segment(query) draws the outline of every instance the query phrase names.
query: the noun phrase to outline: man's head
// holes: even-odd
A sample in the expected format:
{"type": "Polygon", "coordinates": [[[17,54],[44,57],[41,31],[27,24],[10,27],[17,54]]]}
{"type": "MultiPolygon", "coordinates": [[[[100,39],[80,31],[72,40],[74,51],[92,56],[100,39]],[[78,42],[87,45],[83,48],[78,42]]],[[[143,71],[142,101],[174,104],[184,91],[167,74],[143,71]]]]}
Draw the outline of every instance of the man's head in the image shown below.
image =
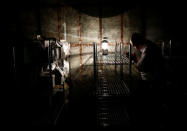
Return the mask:
{"type": "Polygon", "coordinates": [[[142,34],[138,33],[133,33],[131,37],[131,44],[137,48],[138,47],[144,44],[145,39],[142,34]]]}

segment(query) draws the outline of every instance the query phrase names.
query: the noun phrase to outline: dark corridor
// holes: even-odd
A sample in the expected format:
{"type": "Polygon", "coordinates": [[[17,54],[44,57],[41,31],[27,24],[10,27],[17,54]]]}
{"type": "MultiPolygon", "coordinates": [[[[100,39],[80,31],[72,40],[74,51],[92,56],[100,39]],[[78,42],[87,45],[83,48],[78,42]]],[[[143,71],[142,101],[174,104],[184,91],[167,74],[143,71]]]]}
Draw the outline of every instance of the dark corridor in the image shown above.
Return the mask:
{"type": "MultiPolygon", "coordinates": [[[[187,62],[186,55],[186,38],[182,32],[186,26],[185,15],[185,4],[177,2],[165,3],[161,2],[153,3],[142,3],[133,1],[125,4],[119,1],[92,1],[62,0],[30,1],[21,3],[14,2],[10,6],[10,11],[3,15],[7,25],[5,36],[6,42],[8,45],[8,86],[9,84],[8,92],[7,107],[6,120],[9,125],[14,125],[17,127],[27,126],[42,127],[58,127],[61,129],[145,129],[171,129],[173,128],[182,129],[186,128],[187,107],[186,96],[187,98],[186,69],[187,62]],[[160,81],[142,81],[142,71],[137,68],[137,63],[135,59],[140,59],[143,51],[133,46],[131,37],[134,32],[140,33],[158,47],[163,59],[162,71],[159,75],[160,81]]],[[[154,58],[147,68],[157,65],[160,61],[154,58]]]]}

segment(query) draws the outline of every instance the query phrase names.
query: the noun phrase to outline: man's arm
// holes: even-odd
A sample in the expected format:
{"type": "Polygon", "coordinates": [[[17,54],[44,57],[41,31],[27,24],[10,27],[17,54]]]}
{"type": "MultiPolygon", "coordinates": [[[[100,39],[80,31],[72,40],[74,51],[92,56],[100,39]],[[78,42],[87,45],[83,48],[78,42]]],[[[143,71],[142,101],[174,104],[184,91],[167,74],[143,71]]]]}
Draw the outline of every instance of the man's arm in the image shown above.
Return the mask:
{"type": "MultiPolygon", "coordinates": [[[[135,53],[131,54],[131,60],[135,62],[136,64],[138,61],[138,59],[135,53]]],[[[129,52],[127,52],[126,55],[127,58],[129,58],[129,52]]]]}
{"type": "Polygon", "coordinates": [[[141,59],[137,60],[136,64],[137,68],[141,68],[142,67],[146,57],[146,53],[144,53],[146,52],[142,53],[140,58],[141,59]]]}

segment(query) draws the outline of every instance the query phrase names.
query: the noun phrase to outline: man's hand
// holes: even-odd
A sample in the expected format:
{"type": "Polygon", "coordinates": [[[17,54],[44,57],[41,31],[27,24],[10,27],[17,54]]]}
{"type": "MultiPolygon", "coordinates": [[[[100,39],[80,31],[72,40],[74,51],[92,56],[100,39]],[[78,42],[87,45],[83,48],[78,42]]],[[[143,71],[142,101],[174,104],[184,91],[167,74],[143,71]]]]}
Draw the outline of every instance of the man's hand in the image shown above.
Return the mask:
{"type": "MultiPolygon", "coordinates": [[[[131,60],[133,60],[136,64],[137,61],[137,57],[135,53],[131,54],[131,60]]],[[[127,58],[129,58],[129,52],[127,52],[126,55],[127,58]]]]}

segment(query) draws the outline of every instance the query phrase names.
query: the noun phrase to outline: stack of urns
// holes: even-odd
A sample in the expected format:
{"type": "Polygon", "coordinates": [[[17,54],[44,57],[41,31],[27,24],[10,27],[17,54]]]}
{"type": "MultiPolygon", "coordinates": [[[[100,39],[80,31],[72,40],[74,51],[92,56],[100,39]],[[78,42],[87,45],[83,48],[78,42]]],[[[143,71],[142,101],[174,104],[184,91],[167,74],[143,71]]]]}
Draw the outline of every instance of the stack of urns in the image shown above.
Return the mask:
{"type": "Polygon", "coordinates": [[[58,43],[59,46],[60,44],[61,50],[60,48],[61,52],[60,55],[61,53],[61,58],[63,61],[63,65],[61,74],[63,79],[64,79],[64,82],[67,77],[68,77],[69,73],[69,63],[67,59],[70,55],[70,43],[69,43],[65,40],[60,40],[58,43]]]}
{"type": "Polygon", "coordinates": [[[61,76],[61,82],[59,83],[63,84],[68,77],[69,75],[69,63],[67,59],[69,57],[70,53],[70,45],[67,41],[63,40],[61,40],[55,43],[55,48],[53,48],[52,53],[53,58],[53,62],[51,63],[52,71],[56,71],[55,70],[59,72],[61,76]]]}

